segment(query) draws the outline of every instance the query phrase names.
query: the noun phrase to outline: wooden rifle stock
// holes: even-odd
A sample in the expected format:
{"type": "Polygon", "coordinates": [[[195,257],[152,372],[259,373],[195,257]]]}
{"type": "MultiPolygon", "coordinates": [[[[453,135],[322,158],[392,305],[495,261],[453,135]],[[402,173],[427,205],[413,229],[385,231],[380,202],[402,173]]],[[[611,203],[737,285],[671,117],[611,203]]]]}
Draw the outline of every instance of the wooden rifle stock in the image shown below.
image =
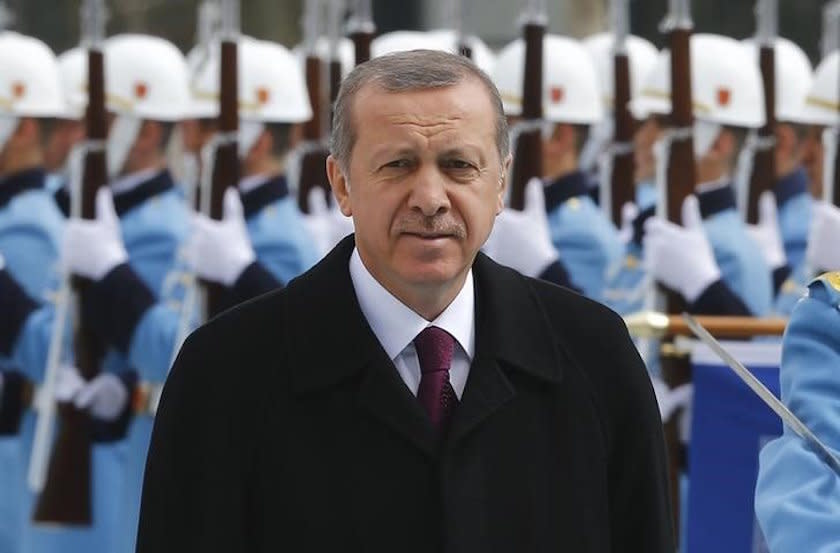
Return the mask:
{"type": "Polygon", "coordinates": [[[313,113],[312,119],[304,125],[303,132],[307,147],[302,156],[298,189],[298,206],[303,213],[309,213],[308,198],[310,191],[317,187],[324,188],[329,199],[330,188],[326,173],[326,160],[329,153],[323,144],[323,102],[324,92],[322,88],[322,62],[314,52],[306,58],[306,82],[313,113]]]}
{"type": "MultiPolygon", "coordinates": [[[[528,23],[524,27],[525,57],[522,104],[522,119],[524,123],[538,122],[542,119],[543,59],[543,40],[545,28],[542,24],[528,23]]],[[[510,207],[520,211],[524,208],[525,188],[530,178],[542,178],[542,137],[540,128],[532,128],[519,133],[515,146],[514,163],[511,180],[510,207]]]]}
{"type": "Polygon", "coordinates": [[[356,31],[350,34],[350,37],[354,45],[355,60],[354,62],[356,66],[369,60],[371,56],[371,52],[370,50],[373,37],[373,33],[362,31],[356,31]]]}
{"type": "MultiPolygon", "coordinates": [[[[60,422],[58,434],[50,459],[46,482],[35,506],[33,521],[37,523],[55,523],[69,525],[90,525],[92,521],[91,498],[91,422],[87,413],[79,410],[68,402],[58,407],[60,422]]],[[[90,49],[88,55],[89,101],[86,114],[87,139],[103,144],[107,137],[107,124],[105,108],[104,57],[101,51],[90,49]]],[[[74,340],[77,369],[85,380],[91,380],[99,373],[101,360],[104,354],[104,344],[95,335],[84,319],[79,315],[79,323],[74,340]]],[[[81,216],[86,219],[95,219],[95,199],[98,189],[107,184],[107,166],[104,148],[87,153],[84,166],[84,175],[82,187],[81,216]]],[[[80,278],[74,278],[74,287],[82,305],[90,282],[80,278]]]]}
{"type": "Polygon", "coordinates": [[[611,193],[611,217],[617,228],[621,226],[621,211],[624,204],[628,202],[633,202],[635,197],[634,191],[635,163],[633,151],[628,147],[632,142],[635,129],[635,121],[628,106],[631,99],[631,88],[629,64],[629,57],[625,54],[616,54],[614,58],[614,137],[613,144],[618,147],[614,149],[610,187],[611,193]]]}
{"type": "Polygon", "coordinates": [[[776,120],[775,111],[775,54],[773,46],[761,45],[759,52],[759,60],[762,77],[765,103],[766,123],[758,132],[759,144],[754,156],[752,173],[749,185],[747,212],[747,222],[751,224],[758,224],[758,203],[760,195],[765,191],[772,190],[776,177],[775,150],[772,146],[775,135],[776,120]]]}
{"type": "MultiPolygon", "coordinates": [[[[221,45],[220,98],[219,131],[223,136],[233,136],[238,129],[238,102],[237,43],[232,40],[224,40],[221,45]]],[[[239,177],[239,167],[238,146],[236,141],[225,140],[217,147],[213,171],[210,198],[210,217],[217,220],[222,219],[224,194],[227,187],[237,184],[239,177]]],[[[213,283],[206,283],[207,297],[207,311],[209,316],[213,317],[225,308],[224,294],[221,285],[213,283]]]]}
{"type": "MultiPolygon", "coordinates": [[[[671,142],[666,175],[667,183],[666,215],[669,221],[681,224],[682,205],[686,197],[694,192],[696,181],[696,171],[693,142],[693,112],[690,61],[690,29],[675,26],[670,32],[670,57],[672,109],[669,124],[676,134],[671,142]]],[[[686,462],[685,451],[681,443],[677,417],[673,417],[664,427],[670,467],[670,475],[675,528],[679,528],[680,513],[679,504],[679,475],[686,462]]],[[[692,381],[690,358],[686,355],[664,355],[660,358],[663,379],[671,389],[692,381]]],[[[666,295],[666,313],[677,314],[687,310],[685,300],[678,294],[668,291],[666,295]]],[[[674,350],[668,343],[662,343],[663,352],[674,350]]]]}
{"type": "Polygon", "coordinates": [[[840,208],[840,132],[838,135],[835,146],[834,168],[833,181],[833,192],[831,200],[834,206],[840,208]]]}

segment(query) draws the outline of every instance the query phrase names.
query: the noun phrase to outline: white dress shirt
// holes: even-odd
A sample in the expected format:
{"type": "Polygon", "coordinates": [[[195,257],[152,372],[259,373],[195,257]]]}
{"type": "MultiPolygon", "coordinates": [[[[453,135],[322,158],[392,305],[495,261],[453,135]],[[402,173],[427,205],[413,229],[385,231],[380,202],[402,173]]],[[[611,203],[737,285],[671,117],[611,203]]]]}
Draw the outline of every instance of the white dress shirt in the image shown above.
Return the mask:
{"type": "Polygon", "coordinates": [[[412,341],[427,326],[436,326],[445,330],[455,338],[456,344],[450,369],[450,382],[456,395],[460,401],[467,380],[475,346],[474,305],[474,287],[472,271],[470,270],[461,291],[445,310],[433,321],[428,321],[404,304],[381,285],[369,272],[355,248],[349,263],[350,277],[363,314],[386,353],[393,362],[401,378],[412,393],[417,396],[421,375],[419,360],[412,341]]]}

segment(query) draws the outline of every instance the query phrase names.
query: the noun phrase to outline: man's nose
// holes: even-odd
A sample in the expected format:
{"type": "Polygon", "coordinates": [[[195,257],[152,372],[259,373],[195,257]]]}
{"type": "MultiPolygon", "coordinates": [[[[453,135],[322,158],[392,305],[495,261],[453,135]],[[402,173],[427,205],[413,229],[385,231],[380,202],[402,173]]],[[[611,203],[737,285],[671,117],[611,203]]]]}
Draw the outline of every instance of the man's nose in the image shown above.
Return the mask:
{"type": "Polygon", "coordinates": [[[446,177],[436,167],[420,170],[413,183],[408,201],[408,208],[419,210],[425,217],[431,217],[448,211],[451,206],[447,192],[446,177]]]}

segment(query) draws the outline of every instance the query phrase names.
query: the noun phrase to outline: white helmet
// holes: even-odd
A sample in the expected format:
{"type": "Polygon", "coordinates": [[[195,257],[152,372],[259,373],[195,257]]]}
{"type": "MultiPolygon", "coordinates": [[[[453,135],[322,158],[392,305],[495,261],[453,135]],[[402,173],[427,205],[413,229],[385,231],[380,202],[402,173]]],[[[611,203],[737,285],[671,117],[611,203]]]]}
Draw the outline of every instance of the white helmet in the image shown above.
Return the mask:
{"type": "MultiPolygon", "coordinates": [[[[785,38],[777,37],[774,44],[775,74],[776,120],[795,123],[806,123],[802,118],[802,105],[807,94],[810,89],[813,77],[813,69],[807,56],[798,45],[785,38]]],[[[759,57],[759,49],[753,39],[744,39],[743,43],[752,59],[757,61],[759,57]]]]}
{"type": "MultiPolygon", "coordinates": [[[[582,42],[592,58],[598,76],[605,107],[611,110],[613,106],[614,75],[613,60],[613,35],[608,32],[602,32],[586,38],[582,42]]],[[[640,92],[647,76],[656,63],[658,51],[654,45],[645,39],[632,35],[627,37],[626,44],[627,55],[629,60],[629,67],[631,91],[631,98],[637,96],[640,92]]]]}
{"type": "Polygon", "coordinates": [[[66,108],[61,91],[57,62],[54,54],[46,44],[35,38],[9,31],[0,32],[0,116],[11,117],[40,117],[47,118],[63,116],[66,108]]]}
{"type": "Polygon", "coordinates": [[[87,52],[79,47],[75,47],[58,56],[58,67],[61,86],[67,108],[66,119],[78,120],[83,119],[88,102],[87,85],[87,52]]]}
{"type": "MultiPolygon", "coordinates": [[[[707,34],[696,34],[691,37],[690,46],[693,114],[698,121],[715,124],[749,128],[759,128],[765,123],[765,116],[762,80],[757,66],[738,41],[724,36],[707,34]]],[[[668,115],[671,111],[670,50],[662,50],[639,95],[630,101],[631,110],[637,119],[644,119],[653,114],[668,115]]]]}
{"type": "Polygon", "coordinates": [[[185,58],[174,45],[159,37],[135,34],[123,34],[109,38],[105,45],[105,72],[106,102],[108,109],[118,114],[137,118],[172,122],[184,119],[189,97],[185,58]]]}
{"type": "Polygon", "coordinates": [[[835,50],[820,63],[815,71],[811,88],[805,99],[804,106],[800,116],[803,122],[831,127],[840,126],[840,85],[840,50],[835,50]]]}
{"type": "MultiPolygon", "coordinates": [[[[338,54],[341,65],[341,73],[342,79],[346,77],[353,68],[355,63],[355,50],[353,42],[348,38],[340,36],[338,44],[338,54]]],[[[322,36],[317,39],[315,46],[315,53],[322,61],[329,61],[329,41],[327,37],[322,36]]],[[[299,44],[292,49],[292,53],[296,56],[301,67],[304,67],[306,52],[302,44],[299,44]]]]}
{"type": "MultiPolygon", "coordinates": [[[[371,43],[371,57],[377,57],[391,53],[419,49],[435,50],[453,53],[457,53],[456,36],[454,31],[445,29],[427,32],[419,31],[395,31],[378,36],[371,43]]],[[[494,61],[492,53],[489,49],[479,38],[467,38],[468,42],[473,50],[473,60],[479,68],[488,73],[492,72],[494,61]]]]}
{"type": "MultiPolygon", "coordinates": [[[[244,121],[256,121],[266,123],[298,123],[307,121],[313,117],[302,70],[298,62],[290,51],[281,45],[241,35],[238,42],[238,87],[239,117],[244,121]]],[[[219,113],[219,49],[217,44],[213,49],[209,61],[202,66],[192,82],[192,93],[196,102],[205,105],[204,111],[213,118],[219,113]]]]}
{"type": "MultiPolygon", "coordinates": [[[[576,40],[555,35],[545,35],[543,46],[543,116],[547,121],[577,124],[590,124],[601,120],[604,114],[600,88],[594,66],[584,47],[576,40]]],[[[493,79],[500,93],[506,114],[512,116],[521,115],[525,50],[522,39],[517,39],[503,48],[497,57],[493,75],[493,79]]]]}

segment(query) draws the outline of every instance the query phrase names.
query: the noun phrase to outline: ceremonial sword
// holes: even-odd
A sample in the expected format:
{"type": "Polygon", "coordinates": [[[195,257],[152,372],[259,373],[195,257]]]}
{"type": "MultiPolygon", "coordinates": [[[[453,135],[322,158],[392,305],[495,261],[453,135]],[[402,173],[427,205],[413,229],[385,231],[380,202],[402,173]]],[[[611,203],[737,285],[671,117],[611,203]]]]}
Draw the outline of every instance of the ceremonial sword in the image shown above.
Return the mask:
{"type": "Polygon", "coordinates": [[[808,427],[741,363],[728,352],[724,348],[697,320],[687,313],[682,314],[686,323],[695,335],[712,350],[735,372],[737,376],[753,390],[765,404],[773,410],[791,430],[804,440],[807,445],[827,464],[840,476],[840,460],[808,427]]]}

